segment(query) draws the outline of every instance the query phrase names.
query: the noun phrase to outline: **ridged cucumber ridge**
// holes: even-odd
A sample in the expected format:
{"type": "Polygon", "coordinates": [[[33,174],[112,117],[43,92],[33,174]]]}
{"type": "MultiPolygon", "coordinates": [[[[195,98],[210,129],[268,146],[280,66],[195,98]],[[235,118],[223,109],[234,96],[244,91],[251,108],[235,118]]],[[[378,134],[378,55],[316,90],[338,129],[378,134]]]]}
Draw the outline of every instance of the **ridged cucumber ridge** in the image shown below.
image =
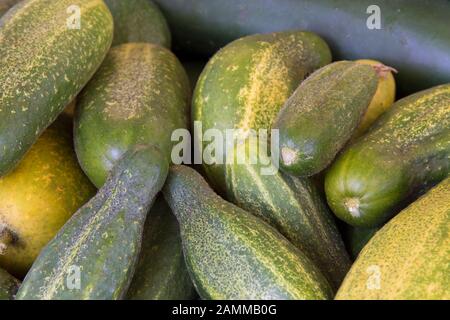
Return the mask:
{"type": "Polygon", "coordinates": [[[136,42],[147,42],[157,44],[170,49],[171,43],[171,36],[169,27],[163,15],[157,6],[150,0],[104,0],[111,12],[114,19],[114,33],[113,46],[125,43],[136,42]]]}
{"type": "Polygon", "coordinates": [[[445,178],[450,174],[450,83],[422,91],[402,99],[395,103],[381,118],[369,132],[340,155],[326,175],[325,186],[328,203],[339,218],[355,226],[373,227],[384,222],[400,208],[404,206],[409,197],[417,196],[445,178]]]}
{"type": "Polygon", "coordinates": [[[384,226],[370,241],[364,248],[345,279],[336,297],[338,299],[437,299],[450,300],[450,178],[448,178],[404,210],[384,226]]]}
{"type": "Polygon", "coordinates": [[[140,300],[190,300],[196,298],[196,293],[186,267],[183,254],[178,223],[172,212],[162,196],[159,196],[149,213],[145,225],[140,258],[131,284],[126,296],[127,299],[140,300]]]}
{"type": "Polygon", "coordinates": [[[7,272],[4,270],[0,268],[0,300],[12,300],[14,297],[17,291],[20,284],[20,281],[15,278],[7,272]]]}
{"type": "Polygon", "coordinates": [[[306,178],[298,178],[286,175],[280,171],[271,163],[271,159],[266,155],[260,154],[259,164],[250,164],[249,149],[256,150],[257,146],[250,146],[253,142],[249,141],[245,144],[241,144],[236,147],[235,155],[247,153],[247,160],[243,163],[238,163],[237,158],[233,161],[229,161],[227,165],[227,198],[241,208],[256,215],[273,226],[313,261],[317,265],[333,286],[337,290],[349,269],[351,264],[343,242],[332,215],[312,181],[306,178]],[[274,174],[263,174],[262,170],[270,171],[274,174]]]}
{"type": "Polygon", "coordinates": [[[189,167],[175,166],[171,168],[168,180],[163,190],[164,196],[177,218],[180,225],[184,254],[189,271],[200,296],[205,299],[328,299],[334,294],[326,279],[308,258],[274,229],[258,218],[219,197],[199,174],[189,167]]]}
{"type": "Polygon", "coordinates": [[[343,147],[353,134],[372,99],[377,89],[378,83],[378,77],[373,67],[348,61],[340,61],[328,65],[316,71],[301,84],[287,101],[279,113],[273,127],[279,129],[280,141],[281,168],[290,173],[297,176],[311,176],[323,170],[332,162],[336,155],[343,147]]]}
{"type": "Polygon", "coordinates": [[[112,41],[113,25],[111,14],[102,0],[26,0],[14,7],[0,21],[0,136],[0,176],[13,168],[39,136],[89,80],[106,55],[112,41]],[[79,29],[68,28],[68,24],[74,14],[70,9],[77,5],[81,13],[80,18],[81,24],[79,29]]]}
{"type": "MultiPolygon", "coordinates": [[[[301,81],[311,72],[331,62],[331,53],[326,43],[318,36],[309,32],[293,31],[247,36],[230,43],[213,56],[203,71],[197,83],[193,99],[192,120],[197,121],[202,121],[203,131],[211,128],[222,130],[238,128],[243,130],[245,136],[250,129],[270,129],[273,121],[279,110],[301,81]]],[[[224,166],[207,166],[208,177],[218,186],[223,189],[225,185],[224,178],[224,166]]]]}
{"type": "Polygon", "coordinates": [[[96,186],[100,187],[104,182],[109,172],[114,165],[127,150],[136,144],[153,144],[159,147],[169,162],[172,148],[171,135],[173,130],[188,127],[190,92],[189,80],[181,64],[172,52],[157,45],[146,43],[129,43],[112,48],[99,70],[77,99],[77,107],[75,117],[75,146],[78,158],[83,169],[96,186]]]}
{"type": "Polygon", "coordinates": [[[105,185],[98,191],[97,195],[78,211],[65,225],[57,235],[43,250],[27,275],[17,295],[17,299],[39,299],[43,300],[60,299],[121,299],[126,292],[134,272],[141,244],[143,228],[147,213],[157,193],[162,188],[168,171],[168,165],[165,158],[157,148],[150,146],[136,146],[119,161],[105,185]],[[78,288],[76,278],[79,277],[78,288]]]}

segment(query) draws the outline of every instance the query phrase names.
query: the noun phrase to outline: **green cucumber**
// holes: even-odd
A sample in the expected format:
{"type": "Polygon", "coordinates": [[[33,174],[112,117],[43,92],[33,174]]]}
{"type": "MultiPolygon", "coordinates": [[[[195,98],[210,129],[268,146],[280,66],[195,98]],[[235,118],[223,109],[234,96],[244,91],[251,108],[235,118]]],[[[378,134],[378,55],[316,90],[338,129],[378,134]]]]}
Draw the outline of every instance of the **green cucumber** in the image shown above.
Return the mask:
{"type": "Polygon", "coordinates": [[[183,67],[175,56],[168,50],[157,45],[146,43],[129,43],[112,48],[101,67],[92,80],[77,99],[77,107],[75,115],[75,147],[79,161],[83,169],[94,184],[99,187],[103,184],[110,170],[126,151],[137,144],[153,144],[159,147],[169,162],[172,146],[171,135],[173,130],[188,127],[188,121],[190,90],[189,81],[183,67]]]}
{"type": "MultiPolygon", "coordinates": [[[[225,137],[225,129],[242,129],[245,134],[248,130],[270,129],[274,119],[284,103],[308,74],[332,61],[328,45],[314,33],[295,31],[259,35],[254,35],[242,38],[229,44],[218,52],[208,63],[198,80],[193,99],[192,120],[201,122],[204,131],[211,129],[217,129],[222,131],[225,137]]],[[[227,180],[223,164],[204,166],[209,179],[218,190],[224,191],[227,180]]]]}
{"type": "MultiPolygon", "coordinates": [[[[330,62],[331,55],[325,42],[316,35],[306,32],[286,32],[263,35],[249,36],[236,41],[225,47],[210,60],[197,83],[193,103],[193,121],[201,121],[203,131],[211,128],[218,129],[225,133],[225,129],[243,129],[245,133],[249,129],[269,129],[279,110],[305,76],[316,69],[330,62]]],[[[209,180],[226,198],[242,208],[263,218],[299,247],[307,251],[335,286],[339,284],[349,266],[349,261],[335,227],[313,189],[308,188],[309,182],[299,182],[300,187],[290,183],[278,172],[273,175],[265,176],[259,174],[260,167],[251,165],[205,165],[204,168],[209,180]],[[299,192],[305,192],[302,198],[310,200],[304,203],[299,201],[299,192]],[[315,218],[323,223],[316,223],[315,218]]]]}
{"type": "Polygon", "coordinates": [[[113,46],[125,43],[136,42],[147,42],[157,44],[170,49],[171,43],[171,34],[167,23],[159,8],[150,0],[104,0],[111,12],[114,20],[114,33],[113,46]]]}
{"type": "MultiPolygon", "coordinates": [[[[309,257],[327,278],[332,286],[337,290],[351,265],[350,259],[346,251],[343,241],[337,228],[333,216],[326,206],[324,199],[311,180],[298,178],[286,175],[276,169],[273,165],[265,166],[261,163],[270,163],[270,157],[262,155],[258,164],[251,164],[247,153],[247,160],[243,163],[238,163],[237,159],[228,162],[227,169],[228,184],[227,189],[227,199],[243,209],[256,215],[274,227],[292,243],[309,257]],[[269,170],[274,173],[266,176],[262,170],[269,170]]],[[[235,150],[235,154],[244,154],[241,148],[250,147],[240,143],[235,150]]]]}
{"type": "Polygon", "coordinates": [[[333,292],[326,279],[310,260],[273,228],[255,216],[220,198],[194,169],[182,166],[175,166],[171,168],[168,180],[163,190],[164,196],[179,221],[184,253],[188,269],[198,292],[203,299],[328,299],[333,296],[333,292]]]}
{"type": "Polygon", "coordinates": [[[102,0],[26,0],[15,6],[0,21],[0,177],[12,170],[41,134],[57,117],[90,79],[103,60],[111,44],[113,33],[113,22],[110,12],[102,0]]]}
{"type": "Polygon", "coordinates": [[[370,57],[393,67],[399,71],[397,78],[401,93],[411,93],[437,85],[450,82],[450,29],[447,24],[450,10],[450,0],[379,0],[375,2],[371,0],[249,0],[244,1],[234,0],[156,0],[169,22],[174,38],[174,45],[178,50],[210,55],[233,40],[249,34],[289,30],[309,30],[322,36],[330,45],[337,60],[352,60],[370,57]],[[378,17],[381,23],[379,27],[373,24],[378,17]]]}
{"type": "Polygon", "coordinates": [[[366,228],[354,227],[349,225],[345,225],[344,236],[344,241],[346,242],[347,248],[352,258],[355,260],[360,252],[369,241],[376,233],[379,229],[378,227],[372,228],[366,228]]]}
{"type": "Polygon", "coordinates": [[[448,176],[450,172],[450,83],[419,92],[396,102],[380,119],[368,133],[341,154],[327,173],[325,181],[326,196],[330,207],[339,218],[354,226],[373,227],[383,223],[415,197],[448,176]]]}
{"type": "Polygon", "coordinates": [[[104,186],[98,191],[97,195],[78,211],[64,226],[53,240],[43,249],[27,275],[17,295],[17,299],[38,299],[43,300],[66,299],[120,299],[125,295],[132,278],[138,258],[146,216],[157,193],[163,186],[168,170],[167,158],[156,147],[139,145],[133,148],[118,162],[104,186]]]}
{"type": "Polygon", "coordinates": [[[364,248],[349,272],[337,294],[336,299],[345,300],[373,300],[377,299],[384,300],[450,300],[450,178],[448,178],[397,215],[382,228],[375,235],[364,248]]]}
{"type": "Polygon", "coordinates": [[[148,300],[189,300],[196,297],[196,293],[186,267],[182,250],[181,240],[177,221],[167,204],[161,195],[156,201],[148,215],[145,226],[140,258],[131,284],[127,294],[127,299],[148,300]]]}
{"type": "Polygon", "coordinates": [[[290,174],[297,176],[311,176],[317,174],[328,166],[353,134],[372,99],[377,89],[378,83],[378,76],[374,69],[370,66],[348,61],[339,61],[326,66],[315,72],[303,82],[288,100],[278,115],[273,127],[279,130],[279,144],[280,164],[282,169],[290,174]]]}
{"type": "MultiPolygon", "coordinates": [[[[199,79],[194,93],[192,107],[192,120],[200,122],[204,131],[211,129],[218,129],[225,135],[227,129],[240,129],[245,133],[251,130],[265,129],[269,130],[273,121],[281,107],[305,77],[316,69],[331,62],[331,54],[327,45],[322,39],[313,33],[297,31],[248,36],[233,42],[222,49],[208,62],[199,79]]],[[[226,194],[227,178],[225,166],[221,164],[205,165],[204,168],[209,180],[222,194],[226,194]]],[[[202,149],[202,145],[195,141],[198,150],[202,149]]]]}
{"type": "Polygon", "coordinates": [[[20,1],[18,0],[0,0],[0,17],[4,15],[7,11],[17,3],[20,1]]]}
{"type": "Polygon", "coordinates": [[[0,300],[12,300],[14,297],[18,289],[19,288],[20,282],[6,271],[0,268],[0,300]]]}

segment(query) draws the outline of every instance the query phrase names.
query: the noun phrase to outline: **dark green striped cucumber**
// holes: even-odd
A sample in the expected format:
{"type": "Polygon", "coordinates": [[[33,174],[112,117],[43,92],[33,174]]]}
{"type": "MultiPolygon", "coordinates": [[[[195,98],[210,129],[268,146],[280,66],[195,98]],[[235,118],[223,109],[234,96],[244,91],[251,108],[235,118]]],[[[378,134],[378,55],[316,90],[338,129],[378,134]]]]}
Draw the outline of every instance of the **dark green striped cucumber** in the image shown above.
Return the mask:
{"type": "Polygon", "coordinates": [[[136,42],[147,42],[157,44],[165,47],[170,48],[171,44],[171,34],[167,23],[159,8],[150,0],[104,0],[111,12],[114,20],[114,33],[113,46],[125,43],[136,42]]]}
{"type": "Polygon", "coordinates": [[[297,176],[311,176],[320,172],[330,164],[337,154],[353,134],[372,99],[377,89],[378,83],[378,77],[375,69],[370,66],[348,61],[339,61],[326,66],[315,72],[302,83],[288,100],[279,113],[273,127],[279,130],[279,151],[281,168],[290,174],[297,176]]]}
{"type": "Polygon", "coordinates": [[[0,268],[0,300],[12,300],[17,291],[20,284],[20,282],[6,271],[0,268]]]}
{"type": "Polygon", "coordinates": [[[164,196],[177,218],[180,225],[183,248],[187,266],[198,292],[203,299],[328,299],[333,296],[333,292],[326,279],[308,258],[274,229],[255,216],[220,198],[194,169],[182,166],[175,166],[171,168],[168,180],[163,190],[164,196]]]}
{"type": "Polygon", "coordinates": [[[4,15],[7,11],[17,3],[20,1],[18,0],[0,0],[0,17],[4,15]]]}
{"type": "Polygon", "coordinates": [[[133,280],[127,294],[127,299],[150,300],[188,300],[196,297],[196,293],[188,273],[184,259],[182,249],[179,227],[176,219],[162,196],[159,196],[148,215],[144,230],[144,234],[140,257],[133,280]]]}
{"type": "Polygon", "coordinates": [[[57,117],[90,79],[103,60],[110,47],[113,35],[113,22],[110,12],[102,0],[27,0],[21,2],[8,12],[0,21],[0,177],[11,170],[20,160],[40,135],[57,117]]]}
{"type": "Polygon", "coordinates": [[[156,0],[168,20],[173,34],[175,47],[180,51],[208,55],[212,54],[231,41],[249,34],[289,30],[309,30],[322,36],[329,44],[337,59],[342,60],[352,60],[367,57],[375,59],[395,68],[399,71],[397,78],[401,93],[411,93],[437,85],[450,82],[450,29],[447,24],[450,10],[450,1],[446,0],[366,0],[244,0],[156,0]]]}
{"type": "Polygon", "coordinates": [[[188,127],[188,122],[190,91],[189,81],[183,67],[175,56],[168,50],[157,45],[146,43],[132,43],[122,45],[112,48],[101,67],[92,80],[84,90],[77,100],[77,107],[75,115],[75,146],[78,158],[83,169],[94,184],[99,187],[103,184],[110,170],[127,150],[137,144],[153,144],[159,147],[169,161],[172,148],[171,135],[173,130],[188,127]]]}
{"type": "MultiPolygon", "coordinates": [[[[313,261],[319,268],[336,290],[345,276],[351,264],[343,242],[335,224],[334,217],[328,209],[324,199],[310,179],[293,177],[282,173],[271,163],[269,156],[261,154],[258,163],[252,164],[248,153],[245,163],[238,163],[237,159],[227,162],[227,174],[229,183],[227,187],[227,198],[241,208],[256,215],[273,226],[313,261]],[[265,175],[263,170],[272,173],[265,175]]],[[[234,155],[244,154],[243,148],[257,148],[250,139],[246,144],[237,144],[234,155]]]]}
{"type": "Polygon", "coordinates": [[[64,226],[53,240],[43,249],[27,275],[17,295],[17,299],[38,299],[42,300],[65,299],[87,300],[98,299],[119,299],[124,297],[132,278],[139,255],[146,216],[157,193],[164,183],[168,170],[168,164],[165,157],[156,147],[139,145],[133,148],[118,162],[104,186],[98,191],[97,195],[78,211],[74,215],[64,226]]]}
{"type": "Polygon", "coordinates": [[[400,100],[383,116],[368,133],[342,153],[327,173],[325,183],[326,194],[329,205],[339,218],[354,226],[373,227],[381,224],[387,220],[409,201],[449,175],[450,171],[450,83],[422,91],[400,100]]]}

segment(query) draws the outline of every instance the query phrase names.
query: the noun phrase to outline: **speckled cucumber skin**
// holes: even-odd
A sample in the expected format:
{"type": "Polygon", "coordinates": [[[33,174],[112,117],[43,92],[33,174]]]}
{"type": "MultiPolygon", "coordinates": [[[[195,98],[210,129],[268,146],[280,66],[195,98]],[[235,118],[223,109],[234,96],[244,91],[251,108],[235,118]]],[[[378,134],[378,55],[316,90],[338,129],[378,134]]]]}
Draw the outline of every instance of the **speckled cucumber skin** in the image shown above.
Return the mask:
{"type": "Polygon", "coordinates": [[[0,268],[0,300],[12,300],[17,291],[20,284],[20,282],[6,271],[0,268]]]}
{"type": "Polygon", "coordinates": [[[118,162],[104,186],[98,191],[97,195],[78,211],[64,226],[57,235],[42,251],[25,278],[16,299],[37,299],[41,300],[66,299],[84,300],[101,299],[122,299],[131,281],[139,255],[146,216],[157,193],[163,186],[168,170],[168,164],[164,156],[156,147],[139,145],[132,149],[118,162]],[[79,268],[80,288],[68,287],[76,272],[74,268],[79,268]]]}
{"type": "Polygon", "coordinates": [[[220,198],[197,172],[190,168],[182,166],[175,166],[171,168],[168,180],[163,190],[164,196],[179,221],[184,254],[187,266],[198,292],[203,299],[328,299],[333,295],[333,291],[325,278],[309,259],[274,229],[255,216],[220,198]]]}
{"type": "Polygon", "coordinates": [[[150,0],[103,0],[111,11],[114,21],[114,33],[113,46],[125,43],[136,42],[147,42],[157,44],[170,49],[171,43],[171,34],[167,23],[163,15],[157,6],[150,0]]]}
{"type": "Polygon", "coordinates": [[[189,276],[183,256],[179,227],[176,219],[162,196],[158,197],[148,215],[144,230],[144,234],[140,257],[133,280],[127,293],[127,299],[138,300],[190,300],[196,298],[196,292],[189,276]]]}
{"type": "Polygon", "coordinates": [[[378,84],[378,77],[375,71],[371,66],[363,65],[348,61],[339,61],[326,66],[315,72],[301,84],[287,101],[279,113],[273,127],[279,129],[280,141],[279,145],[280,163],[281,169],[292,175],[299,176],[311,176],[320,172],[330,164],[340,150],[351,137],[375,94],[378,84]]]}
{"type": "Polygon", "coordinates": [[[388,300],[395,299],[402,300],[407,299],[420,300],[431,299],[446,300],[450,299],[450,178],[448,178],[408,207],[384,226],[370,241],[364,248],[345,279],[336,297],[341,300],[352,299],[377,299],[388,300]],[[375,288],[369,285],[377,285],[377,273],[379,277],[379,286],[375,288]]]}
{"type": "MultiPolygon", "coordinates": [[[[203,130],[214,128],[222,130],[236,128],[249,129],[270,128],[273,120],[282,106],[301,81],[310,73],[331,61],[331,55],[325,42],[314,34],[305,32],[283,32],[271,34],[251,36],[235,41],[217,53],[207,65],[199,79],[194,95],[193,108],[193,120],[202,121],[203,130]]],[[[308,251],[329,278],[335,287],[339,284],[349,267],[349,260],[343,248],[342,242],[328,214],[312,189],[308,188],[309,182],[290,183],[277,171],[275,175],[265,176],[259,174],[261,166],[248,164],[204,166],[209,180],[226,198],[242,208],[262,217],[295,244],[303,250],[308,251]],[[324,223],[310,223],[313,218],[324,223]],[[300,198],[309,199],[306,203],[298,201],[300,198]],[[300,196],[298,192],[306,192],[300,196]]]]}
{"type": "Polygon", "coordinates": [[[173,130],[188,127],[190,90],[189,81],[183,67],[175,56],[168,50],[157,45],[145,43],[129,43],[112,48],[101,67],[92,80],[77,99],[77,106],[75,114],[74,137],[77,155],[83,169],[94,184],[99,187],[103,184],[110,170],[121,156],[135,144],[153,144],[158,146],[169,161],[172,147],[171,136],[173,130]]]}
{"type": "MultiPolygon", "coordinates": [[[[247,153],[247,161],[243,164],[230,160],[227,165],[228,184],[227,189],[227,198],[241,208],[256,215],[274,227],[313,261],[327,278],[336,291],[351,266],[350,259],[345,249],[343,241],[337,228],[333,216],[326,206],[324,199],[310,179],[289,176],[276,169],[273,164],[267,166],[262,164],[270,163],[270,157],[260,154],[260,162],[256,164],[251,164],[247,153]],[[274,174],[264,175],[262,169],[270,169],[274,174]]],[[[242,154],[245,144],[239,144],[235,150],[235,154],[242,154]]]]}
{"type": "Polygon", "coordinates": [[[373,227],[383,223],[415,197],[448,176],[450,172],[450,83],[422,91],[398,101],[382,117],[369,132],[341,154],[327,173],[325,181],[325,189],[328,202],[331,208],[339,218],[354,226],[373,227]]]}
{"type": "MultiPolygon", "coordinates": [[[[281,107],[303,79],[311,72],[331,62],[331,53],[326,43],[319,36],[308,32],[292,31],[248,36],[237,40],[227,45],[214,55],[203,71],[197,83],[193,99],[192,120],[202,122],[203,131],[213,128],[223,131],[227,129],[270,129],[273,121],[281,107]]],[[[209,179],[217,189],[224,191],[227,179],[223,165],[204,166],[209,179]]]]}
{"type": "Polygon", "coordinates": [[[113,22],[109,10],[101,0],[26,0],[17,5],[1,18],[0,23],[0,151],[0,175],[4,175],[16,165],[39,136],[77,94],[92,76],[104,58],[111,44],[113,33],[113,22]],[[81,29],[69,29],[67,23],[74,14],[67,9],[75,4],[81,11],[81,29]]]}
{"type": "Polygon", "coordinates": [[[12,7],[17,3],[20,1],[18,0],[0,0],[0,17],[4,14],[12,7]]]}

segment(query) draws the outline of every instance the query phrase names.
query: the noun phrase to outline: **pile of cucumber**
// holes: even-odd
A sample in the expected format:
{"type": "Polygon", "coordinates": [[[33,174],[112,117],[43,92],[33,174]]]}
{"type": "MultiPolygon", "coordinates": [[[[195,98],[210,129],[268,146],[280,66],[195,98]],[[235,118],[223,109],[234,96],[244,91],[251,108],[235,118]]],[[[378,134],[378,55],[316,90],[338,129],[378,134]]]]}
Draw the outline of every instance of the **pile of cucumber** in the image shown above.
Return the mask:
{"type": "MultiPolygon", "coordinates": [[[[116,0],[0,0],[0,223],[0,299],[142,299],[146,300],[237,299],[323,300],[328,299],[450,299],[450,35],[444,19],[450,14],[450,4],[440,0],[427,12],[429,21],[424,31],[416,18],[426,1],[408,1],[407,11],[398,13],[392,2],[380,1],[389,25],[371,38],[356,7],[366,5],[345,0],[247,1],[242,5],[236,1],[116,0]],[[195,151],[207,149],[211,141],[202,140],[194,128],[197,124],[226,136],[229,129],[237,130],[240,143],[222,149],[223,161],[174,164],[174,131],[188,132],[194,149],[182,158],[197,158],[195,151]],[[64,218],[45,231],[45,243],[32,242],[35,235],[44,233],[17,204],[29,200],[15,184],[34,183],[32,191],[41,186],[67,206],[64,218]],[[56,151],[44,156],[48,164],[37,159],[37,148],[49,130],[71,138],[59,123],[62,118],[73,121],[73,147],[61,149],[74,154],[81,169],[66,165],[74,174],[57,186],[52,178],[61,171],[50,171],[62,157],[56,151]],[[272,143],[271,153],[263,155],[250,137],[253,130],[259,139],[272,143]],[[338,17],[328,18],[338,4],[353,27],[343,29],[338,17]],[[26,170],[33,167],[33,179],[26,181],[26,170]],[[390,45],[390,41],[397,40],[401,32],[403,44],[390,45]],[[242,162],[236,160],[238,153],[249,156],[242,162]],[[396,79],[402,98],[396,101],[396,79]],[[98,189],[93,197],[88,191],[94,189],[84,176],[98,189]],[[32,246],[34,256],[23,258],[32,246]],[[261,135],[267,129],[278,134],[261,135]],[[340,32],[323,31],[331,26],[340,32]],[[76,109],[65,109],[72,101],[76,109]],[[260,162],[248,161],[258,155],[260,162]]],[[[54,150],[58,142],[46,141],[54,150]]]]}

